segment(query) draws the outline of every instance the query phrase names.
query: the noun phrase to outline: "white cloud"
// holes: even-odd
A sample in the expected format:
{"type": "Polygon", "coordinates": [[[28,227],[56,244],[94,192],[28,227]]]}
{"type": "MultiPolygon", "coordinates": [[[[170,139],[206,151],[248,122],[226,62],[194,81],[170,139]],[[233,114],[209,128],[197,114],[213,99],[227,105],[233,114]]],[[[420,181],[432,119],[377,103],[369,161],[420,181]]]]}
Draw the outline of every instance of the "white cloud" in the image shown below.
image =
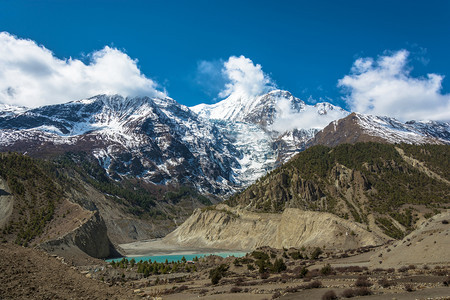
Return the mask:
{"type": "Polygon", "coordinates": [[[338,85],[349,92],[345,98],[352,111],[370,114],[392,116],[404,121],[409,120],[422,120],[426,119],[439,120],[450,120],[450,94],[441,94],[443,76],[436,74],[429,74],[425,77],[412,77],[408,61],[409,51],[401,50],[389,55],[380,56],[377,60],[370,58],[360,58],[355,61],[350,74],[339,80],[338,85]]]}
{"type": "Polygon", "coordinates": [[[241,55],[240,57],[232,56],[224,63],[222,73],[229,82],[225,84],[225,88],[219,93],[219,97],[226,98],[224,97],[232,96],[249,98],[261,95],[275,88],[275,84],[268,75],[263,72],[261,65],[257,64],[255,65],[252,60],[241,55]]]}
{"type": "Polygon", "coordinates": [[[84,98],[100,94],[120,94],[124,96],[166,96],[163,92],[157,90],[157,83],[146,77],[140,71],[137,65],[137,60],[133,60],[126,54],[116,49],[107,46],[100,50],[89,54],[89,63],[87,64],[77,59],[59,59],[49,50],[42,46],[37,45],[34,41],[18,38],[6,32],[0,32],[0,102],[8,104],[34,107],[43,105],[60,103],[84,98]]]}

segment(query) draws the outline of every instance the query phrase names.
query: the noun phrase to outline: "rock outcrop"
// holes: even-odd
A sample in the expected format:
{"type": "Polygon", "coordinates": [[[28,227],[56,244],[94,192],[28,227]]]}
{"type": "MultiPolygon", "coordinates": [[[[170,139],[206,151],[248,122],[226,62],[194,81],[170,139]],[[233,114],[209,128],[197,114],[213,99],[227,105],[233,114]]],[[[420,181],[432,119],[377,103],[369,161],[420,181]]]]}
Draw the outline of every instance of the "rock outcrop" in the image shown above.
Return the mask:
{"type": "Polygon", "coordinates": [[[9,218],[13,211],[14,202],[14,198],[9,189],[5,181],[1,178],[0,179],[0,228],[3,228],[7,223],[9,218]]]}
{"type": "Polygon", "coordinates": [[[164,243],[201,248],[233,249],[252,250],[260,246],[268,246],[276,248],[288,247],[324,247],[328,249],[348,249],[365,246],[382,244],[388,240],[387,236],[368,231],[360,224],[340,218],[330,213],[307,211],[294,208],[286,208],[282,214],[256,213],[237,208],[231,208],[222,204],[211,210],[196,210],[190,218],[173,232],[164,238],[164,243]]]}
{"type": "Polygon", "coordinates": [[[39,247],[51,253],[76,248],[92,257],[99,258],[105,258],[110,256],[115,251],[107,235],[107,229],[103,220],[97,211],[92,213],[91,217],[85,222],[70,232],[59,238],[47,241],[39,245],[39,247]]]}

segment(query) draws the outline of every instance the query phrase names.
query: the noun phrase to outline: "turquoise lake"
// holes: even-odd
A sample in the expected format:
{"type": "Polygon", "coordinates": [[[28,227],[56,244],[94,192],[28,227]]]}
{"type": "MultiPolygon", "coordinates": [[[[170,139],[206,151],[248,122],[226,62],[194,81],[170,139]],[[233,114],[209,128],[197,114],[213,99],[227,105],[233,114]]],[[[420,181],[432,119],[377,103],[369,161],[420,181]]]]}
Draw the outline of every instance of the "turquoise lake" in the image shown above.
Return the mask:
{"type": "MultiPolygon", "coordinates": [[[[185,257],[186,260],[190,261],[194,259],[194,257],[199,257],[197,258],[204,257],[210,255],[216,255],[222,257],[227,257],[231,256],[238,257],[242,257],[247,254],[244,252],[221,252],[219,253],[212,253],[190,254],[180,254],[166,255],[144,256],[140,256],[124,257],[130,260],[134,258],[136,262],[141,261],[147,261],[151,260],[153,262],[155,261],[159,263],[162,263],[166,261],[171,262],[181,261],[182,257],[185,257]]],[[[111,259],[105,260],[108,262],[115,261],[119,261],[123,258],[117,258],[115,259],[111,259]]]]}

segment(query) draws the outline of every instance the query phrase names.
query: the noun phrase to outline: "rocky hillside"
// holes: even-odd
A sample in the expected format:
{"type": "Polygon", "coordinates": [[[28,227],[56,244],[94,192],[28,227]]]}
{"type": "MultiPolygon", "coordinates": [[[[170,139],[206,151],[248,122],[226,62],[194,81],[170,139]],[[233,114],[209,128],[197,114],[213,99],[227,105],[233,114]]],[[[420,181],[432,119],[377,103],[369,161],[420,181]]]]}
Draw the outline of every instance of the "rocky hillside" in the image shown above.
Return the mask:
{"type": "Polygon", "coordinates": [[[108,230],[108,234],[114,243],[121,243],[164,236],[182,222],[197,208],[217,203],[217,199],[213,197],[205,197],[192,187],[172,185],[157,185],[134,178],[125,178],[120,181],[112,180],[101,166],[97,164],[96,160],[82,153],[70,153],[51,161],[55,172],[62,175],[61,185],[69,187],[66,192],[68,198],[90,210],[98,210],[105,221],[108,230]]]}
{"type": "Polygon", "coordinates": [[[10,241],[23,246],[53,244],[59,248],[69,246],[93,257],[102,258],[108,257],[114,253],[114,249],[108,237],[105,224],[98,212],[91,212],[65,199],[65,193],[61,185],[46,169],[47,165],[36,162],[29,158],[18,154],[2,154],[0,158],[0,171],[1,209],[0,222],[2,230],[0,234],[3,241],[10,241]]]}
{"type": "Polygon", "coordinates": [[[414,228],[417,221],[425,216],[429,216],[449,207],[450,191],[450,167],[449,163],[450,147],[446,145],[394,145],[375,143],[358,143],[353,145],[343,144],[333,148],[322,146],[316,146],[299,153],[292,160],[263,177],[244,191],[230,198],[227,203],[231,206],[244,208],[254,212],[281,213],[288,208],[297,208],[308,211],[328,212],[345,219],[352,220],[365,225],[367,229],[374,231],[381,230],[390,237],[399,238],[414,228]]]}
{"type": "Polygon", "coordinates": [[[138,181],[128,180],[117,181],[111,180],[103,169],[86,155],[70,153],[53,160],[41,160],[14,153],[1,153],[0,161],[0,240],[13,242],[25,246],[39,246],[47,251],[63,256],[68,253],[88,254],[93,257],[107,257],[116,253],[111,243],[115,244],[164,236],[187,218],[195,208],[212,204],[211,200],[201,195],[193,188],[179,187],[144,185],[138,181]]]}

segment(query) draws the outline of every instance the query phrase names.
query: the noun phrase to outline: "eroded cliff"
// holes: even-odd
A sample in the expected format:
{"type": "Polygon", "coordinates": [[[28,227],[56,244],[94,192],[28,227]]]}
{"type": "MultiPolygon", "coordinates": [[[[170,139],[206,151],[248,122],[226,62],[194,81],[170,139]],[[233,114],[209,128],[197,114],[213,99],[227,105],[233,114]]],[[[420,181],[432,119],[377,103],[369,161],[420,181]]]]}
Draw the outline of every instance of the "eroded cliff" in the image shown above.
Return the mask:
{"type": "Polygon", "coordinates": [[[328,249],[349,249],[357,247],[382,244],[387,241],[388,237],[382,234],[367,231],[363,225],[340,218],[330,213],[307,211],[295,208],[287,208],[280,214],[250,212],[246,210],[237,208],[231,208],[226,205],[222,204],[211,210],[196,210],[190,218],[173,232],[164,238],[164,243],[201,248],[234,249],[251,250],[261,246],[269,246],[275,248],[304,247],[324,247],[328,249]]]}

